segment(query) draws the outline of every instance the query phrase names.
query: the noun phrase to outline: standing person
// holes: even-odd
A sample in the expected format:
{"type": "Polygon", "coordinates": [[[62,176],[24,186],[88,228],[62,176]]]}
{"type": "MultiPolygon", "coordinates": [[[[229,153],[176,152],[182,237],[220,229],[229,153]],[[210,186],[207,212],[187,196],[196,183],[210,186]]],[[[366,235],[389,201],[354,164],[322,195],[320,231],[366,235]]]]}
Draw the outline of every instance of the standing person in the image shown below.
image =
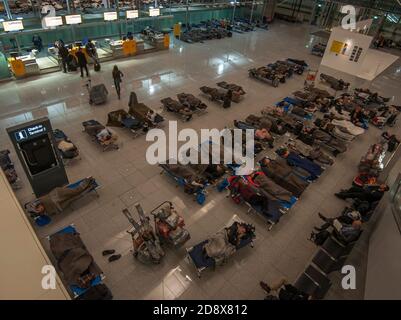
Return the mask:
{"type": "Polygon", "coordinates": [[[227,108],[231,107],[232,94],[233,94],[232,90],[228,90],[224,98],[223,103],[223,108],[227,108]]]}
{"type": "Polygon", "coordinates": [[[118,69],[117,65],[114,65],[112,73],[113,78],[114,82],[114,83],[118,97],[119,101],[120,99],[120,90],[121,92],[120,84],[122,81],[123,73],[118,69]]]}
{"type": "Polygon", "coordinates": [[[86,72],[86,76],[89,77],[89,73],[88,69],[87,64],[88,63],[84,52],[83,52],[81,47],[80,46],[77,52],[76,51],[76,55],[78,62],[78,64],[80,68],[81,76],[83,78],[83,70],[84,68],[86,72]]]}
{"type": "Polygon", "coordinates": [[[97,52],[96,47],[92,41],[93,40],[89,39],[85,47],[86,47],[87,54],[93,59],[96,64],[97,61],[97,52]]]}
{"type": "Polygon", "coordinates": [[[32,42],[35,48],[40,52],[42,51],[43,46],[42,39],[38,34],[34,34],[32,38],[32,42]]]}
{"type": "Polygon", "coordinates": [[[67,64],[69,52],[67,48],[64,45],[60,44],[59,43],[58,50],[58,55],[61,60],[63,71],[65,73],[67,73],[67,64]]]}

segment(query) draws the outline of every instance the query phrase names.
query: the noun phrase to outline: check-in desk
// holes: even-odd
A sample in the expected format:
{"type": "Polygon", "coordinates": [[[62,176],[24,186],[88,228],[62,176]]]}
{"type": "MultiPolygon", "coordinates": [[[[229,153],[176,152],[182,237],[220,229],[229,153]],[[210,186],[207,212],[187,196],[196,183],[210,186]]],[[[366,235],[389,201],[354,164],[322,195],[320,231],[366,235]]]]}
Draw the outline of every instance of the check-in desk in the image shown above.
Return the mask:
{"type": "Polygon", "coordinates": [[[32,75],[36,75],[40,73],[40,69],[35,57],[36,56],[30,55],[24,55],[22,56],[18,56],[14,58],[9,58],[8,61],[12,72],[16,78],[21,78],[32,75]]]}
{"type": "Polygon", "coordinates": [[[141,53],[145,50],[144,45],[144,41],[141,39],[134,38],[133,40],[111,40],[107,41],[108,43],[109,49],[111,50],[113,57],[117,58],[125,56],[134,55],[141,53]]]}

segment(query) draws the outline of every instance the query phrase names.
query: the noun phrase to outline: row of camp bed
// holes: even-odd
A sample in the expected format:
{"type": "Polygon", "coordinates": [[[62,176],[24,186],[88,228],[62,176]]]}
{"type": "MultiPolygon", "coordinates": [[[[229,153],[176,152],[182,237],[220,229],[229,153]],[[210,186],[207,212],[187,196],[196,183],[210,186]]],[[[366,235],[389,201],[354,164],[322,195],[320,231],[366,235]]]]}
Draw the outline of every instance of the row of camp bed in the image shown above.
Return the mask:
{"type": "Polygon", "coordinates": [[[308,68],[308,64],[305,61],[296,59],[289,58],[284,61],[280,60],[258,68],[253,68],[248,71],[249,76],[258,80],[272,84],[273,87],[278,87],[280,83],[285,83],[287,79],[292,77],[294,73],[301,75],[308,68]]]}

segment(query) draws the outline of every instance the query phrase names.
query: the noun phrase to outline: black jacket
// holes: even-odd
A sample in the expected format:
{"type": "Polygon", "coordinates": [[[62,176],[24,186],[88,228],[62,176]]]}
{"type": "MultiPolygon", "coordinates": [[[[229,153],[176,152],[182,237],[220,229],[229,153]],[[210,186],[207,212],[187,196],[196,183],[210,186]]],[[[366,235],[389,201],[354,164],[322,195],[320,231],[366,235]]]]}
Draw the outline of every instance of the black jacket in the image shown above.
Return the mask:
{"type": "Polygon", "coordinates": [[[78,64],[79,66],[83,66],[87,65],[87,60],[85,55],[84,52],[80,51],[77,51],[76,54],[76,56],[78,60],[78,64]]]}
{"type": "Polygon", "coordinates": [[[68,57],[69,52],[67,48],[63,46],[60,46],[59,49],[58,53],[60,57],[64,60],[68,57]]]}

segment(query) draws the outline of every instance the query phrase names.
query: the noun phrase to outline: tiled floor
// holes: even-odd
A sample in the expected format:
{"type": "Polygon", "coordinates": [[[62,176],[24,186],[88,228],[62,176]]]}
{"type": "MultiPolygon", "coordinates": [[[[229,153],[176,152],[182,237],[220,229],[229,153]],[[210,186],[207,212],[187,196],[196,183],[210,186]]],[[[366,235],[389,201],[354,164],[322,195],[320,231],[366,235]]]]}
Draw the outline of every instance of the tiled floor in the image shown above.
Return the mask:
{"type": "MultiPolygon", "coordinates": [[[[101,73],[92,73],[92,84],[105,83],[110,92],[108,104],[90,107],[84,81],[76,74],[53,73],[41,77],[0,84],[0,147],[12,149],[4,129],[12,125],[43,116],[49,117],[54,127],[64,130],[81,151],[82,159],[66,167],[70,182],[92,174],[100,183],[99,198],[88,197],[74,204],[73,208],[54,218],[51,224],[43,228],[35,228],[45,247],[49,246],[45,236],[73,222],[92,254],[106,275],[106,281],[116,299],[262,299],[264,295],[258,284],[260,280],[271,282],[284,276],[293,282],[317,249],[307,239],[313,226],[319,224],[318,211],[330,216],[336,216],[346,203],[332,196],[335,191],[349,185],[360,157],[382,132],[373,127],[353,142],[348,152],[337,157],[335,164],[316,182],[312,184],[292,210],[270,233],[263,219],[258,216],[247,214],[245,208],[237,205],[214,190],[210,191],[205,206],[200,206],[166,177],[160,175],[158,167],[148,165],[145,160],[145,151],[148,144],[143,136],[133,140],[130,132],[117,128],[121,147],[119,151],[102,152],[82,131],[81,122],[93,118],[105,123],[108,112],[120,108],[126,108],[130,91],[135,90],[140,101],[161,112],[160,99],[182,92],[198,94],[200,85],[212,86],[219,81],[235,82],[243,86],[248,93],[243,101],[225,110],[199,95],[209,106],[208,113],[187,123],[179,123],[179,128],[221,128],[252,113],[257,113],[264,107],[272,104],[302,86],[304,77],[296,76],[278,89],[248,78],[247,71],[250,67],[264,65],[275,60],[290,57],[306,60],[316,69],[321,59],[309,54],[310,27],[277,22],[267,31],[260,31],[244,34],[234,34],[233,38],[189,45],[175,40],[170,50],[115,62],[123,72],[122,99],[118,101],[112,85],[111,70],[114,63],[103,63],[101,73]],[[257,237],[254,248],[246,248],[237,252],[230,262],[214,271],[206,271],[199,280],[193,268],[185,259],[185,247],[177,250],[169,248],[162,264],[149,266],[141,264],[132,257],[130,236],[125,232],[130,226],[121,209],[128,207],[133,211],[133,204],[139,201],[145,210],[149,211],[164,200],[171,200],[179,209],[192,236],[186,247],[196,244],[217,231],[235,214],[256,226],[257,237]],[[123,254],[120,260],[109,264],[101,254],[102,250],[111,248],[123,254]]],[[[385,96],[395,96],[395,103],[401,104],[400,87],[400,65],[398,61],[370,86],[385,96]]],[[[34,197],[19,164],[16,169],[22,178],[23,188],[16,192],[22,204],[34,197]]],[[[174,115],[162,113],[167,119],[175,120],[174,115]]],[[[400,133],[398,126],[391,130],[400,133]]]]}

